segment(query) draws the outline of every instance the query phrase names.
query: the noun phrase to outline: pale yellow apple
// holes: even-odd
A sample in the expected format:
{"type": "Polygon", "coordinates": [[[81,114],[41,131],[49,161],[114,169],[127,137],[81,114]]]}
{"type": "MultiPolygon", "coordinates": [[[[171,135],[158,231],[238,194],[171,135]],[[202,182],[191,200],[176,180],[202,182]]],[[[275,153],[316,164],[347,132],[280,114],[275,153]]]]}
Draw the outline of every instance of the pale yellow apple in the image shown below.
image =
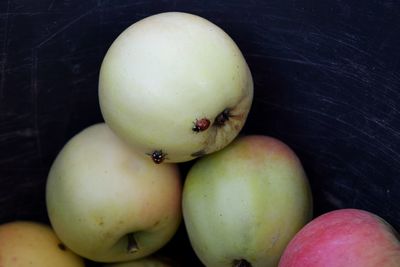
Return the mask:
{"type": "Polygon", "coordinates": [[[101,67],[99,79],[99,98],[101,111],[106,122],[118,135],[143,154],[151,155],[155,152],[155,162],[183,162],[221,149],[233,140],[243,127],[250,109],[253,97],[253,80],[248,66],[239,48],[229,35],[216,25],[201,17],[191,14],[179,12],[166,12],[145,18],[135,23],[126,29],[116,38],[104,57],[101,67]]]}
{"type": "Polygon", "coordinates": [[[60,151],[50,170],[47,182],[46,197],[48,214],[52,225],[60,239],[76,253],[94,261],[105,262],[127,261],[144,257],[154,252],[166,244],[176,232],[181,220],[181,182],[178,167],[174,164],[167,164],[155,165],[145,157],[133,150],[117,137],[103,122],[85,129],[72,138],[60,151]]]}
{"type": "Polygon", "coordinates": [[[183,216],[189,238],[193,248],[200,260],[208,267],[276,267],[285,247],[290,240],[312,217],[312,197],[309,183],[300,161],[294,152],[282,142],[269,136],[253,135],[239,138],[222,150],[198,160],[189,171],[183,190],[183,216]]]}
{"type": "Polygon", "coordinates": [[[125,262],[116,263],[104,265],[104,267],[173,267],[172,263],[170,263],[167,261],[158,258],[153,256],[148,257],[137,260],[125,262]]]}
{"type": "Polygon", "coordinates": [[[79,256],[74,253],[61,242],[54,232],[52,228],[48,225],[32,221],[14,221],[0,225],[0,266],[5,267],[84,267],[84,260],[79,256]]]}

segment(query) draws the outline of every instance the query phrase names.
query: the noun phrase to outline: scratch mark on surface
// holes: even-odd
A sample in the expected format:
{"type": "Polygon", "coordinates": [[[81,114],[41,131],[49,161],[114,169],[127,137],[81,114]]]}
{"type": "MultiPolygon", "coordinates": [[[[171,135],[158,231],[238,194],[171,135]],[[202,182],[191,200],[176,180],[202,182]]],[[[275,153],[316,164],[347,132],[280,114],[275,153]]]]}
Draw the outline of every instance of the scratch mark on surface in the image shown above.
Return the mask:
{"type": "Polygon", "coordinates": [[[2,57],[0,61],[0,77],[0,98],[1,100],[4,96],[5,78],[5,73],[7,57],[6,48],[7,50],[8,37],[8,33],[9,17],[10,1],[12,0],[8,0],[7,5],[7,9],[5,17],[4,36],[3,44],[1,50],[1,57],[2,57]]]}
{"type": "MultiPolygon", "coordinates": [[[[371,133],[367,129],[358,126],[339,115],[330,114],[317,109],[305,107],[300,107],[292,108],[287,106],[274,103],[267,101],[260,101],[262,102],[279,109],[285,110],[291,112],[303,114],[308,114],[314,118],[320,117],[327,121],[334,121],[346,127],[357,134],[360,142],[366,143],[372,148],[384,154],[389,156],[395,164],[400,164],[400,153],[396,150],[390,145],[381,140],[375,135],[371,133]],[[367,138],[361,138],[362,136],[367,138]]],[[[353,111],[361,115],[368,120],[369,120],[387,131],[391,131],[392,135],[395,130],[388,128],[390,126],[385,125],[380,121],[368,119],[368,113],[360,109],[358,109],[353,111]]],[[[372,150],[367,153],[373,153],[372,150]]],[[[341,102],[342,104],[347,104],[344,102],[341,102]]],[[[339,130],[342,127],[338,127],[339,130]]],[[[346,105],[351,105],[349,103],[346,105]]]]}
{"type": "MultiPolygon", "coordinates": [[[[15,12],[12,11],[8,12],[0,13],[0,19],[3,19],[8,17],[8,16],[12,17],[17,16],[26,16],[31,17],[39,15],[52,14],[57,14],[57,12],[33,12],[19,11],[15,12]]],[[[0,12],[2,12],[1,9],[0,12]]],[[[62,13],[60,12],[59,12],[60,14],[62,13]]]]}
{"type": "Polygon", "coordinates": [[[60,34],[79,21],[94,11],[91,9],[84,13],[73,19],[68,23],[49,36],[45,39],[41,41],[37,46],[36,44],[36,48],[40,48],[41,47],[54,38],[58,35],[60,34]]]}
{"type": "Polygon", "coordinates": [[[346,49],[350,49],[365,56],[371,56],[371,54],[363,49],[364,48],[360,48],[360,46],[352,44],[353,41],[354,43],[357,39],[357,37],[346,34],[348,35],[344,36],[341,32],[337,37],[334,33],[329,34],[323,33],[320,31],[316,32],[311,32],[309,35],[317,40],[321,40],[325,43],[330,43],[334,44],[338,47],[342,47],[346,49]]]}
{"type": "Polygon", "coordinates": [[[36,143],[38,154],[38,158],[41,163],[42,161],[42,147],[40,137],[39,126],[38,105],[38,100],[39,102],[38,96],[39,92],[38,91],[38,83],[37,79],[38,75],[38,56],[37,49],[33,47],[32,52],[32,57],[31,78],[31,91],[33,107],[33,113],[34,129],[36,133],[36,143]]]}
{"type": "Polygon", "coordinates": [[[51,10],[56,0],[53,0],[50,4],[48,8],[48,10],[51,10]]]}
{"type": "Polygon", "coordinates": [[[336,195],[325,190],[322,192],[326,200],[331,204],[338,208],[341,208],[345,206],[345,203],[344,205],[343,200],[336,196],[336,195]]]}
{"type": "Polygon", "coordinates": [[[306,65],[317,67],[327,67],[327,66],[322,64],[311,61],[309,59],[305,58],[301,59],[297,59],[289,57],[284,57],[267,55],[251,53],[251,54],[248,55],[252,57],[257,57],[275,60],[288,62],[293,63],[301,64],[306,65]]]}

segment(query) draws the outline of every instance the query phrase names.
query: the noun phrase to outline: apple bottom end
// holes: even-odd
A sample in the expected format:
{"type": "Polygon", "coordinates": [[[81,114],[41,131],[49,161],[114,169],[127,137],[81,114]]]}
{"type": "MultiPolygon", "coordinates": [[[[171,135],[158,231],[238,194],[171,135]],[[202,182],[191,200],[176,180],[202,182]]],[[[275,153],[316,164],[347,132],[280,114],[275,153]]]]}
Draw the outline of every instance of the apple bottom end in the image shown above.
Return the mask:
{"type": "Polygon", "coordinates": [[[234,260],[232,263],[232,267],[252,267],[251,262],[250,264],[247,260],[243,259],[239,259],[241,260],[234,260]]]}

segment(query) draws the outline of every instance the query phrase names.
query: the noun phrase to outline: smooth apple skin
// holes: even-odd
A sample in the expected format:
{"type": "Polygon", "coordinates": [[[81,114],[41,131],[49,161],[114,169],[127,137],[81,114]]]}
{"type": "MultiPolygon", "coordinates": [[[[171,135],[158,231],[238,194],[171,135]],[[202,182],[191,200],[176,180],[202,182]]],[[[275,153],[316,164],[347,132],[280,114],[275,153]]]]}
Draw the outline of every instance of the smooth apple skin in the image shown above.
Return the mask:
{"type": "Polygon", "coordinates": [[[46,188],[46,199],[48,214],[52,225],[60,239],[76,253],[94,261],[105,262],[112,262],[132,260],[147,256],[165,245],[175,233],[181,221],[181,182],[178,167],[174,164],[167,164],[155,165],[142,155],[138,154],[117,137],[105,124],[101,123],[91,126],[74,136],[62,149],[56,158],[49,172],[46,188]],[[139,251],[132,253],[127,253],[128,233],[133,233],[139,247],[139,251]]]}
{"type": "Polygon", "coordinates": [[[51,227],[48,225],[32,221],[14,221],[0,225],[0,267],[30,267],[34,266],[47,267],[84,267],[84,260],[73,252],[62,243],[56,235],[51,227]]]}
{"type": "Polygon", "coordinates": [[[166,154],[165,162],[184,162],[221,149],[233,140],[245,124],[253,100],[253,80],[248,66],[240,50],[233,40],[220,28],[206,19],[191,14],[179,12],[167,12],[148,17],[133,24],[119,35],[106,53],[101,66],[99,78],[99,99],[101,111],[105,121],[118,135],[144,154],[150,154],[154,151],[162,150],[166,154]],[[215,126],[216,118],[226,109],[230,109],[230,116],[223,126],[215,126]],[[197,132],[193,130],[196,120],[209,119],[210,126],[206,129],[197,132]]]}
{"type": "Polygon", "coordinates": [[[358,209],[339,209],[321,215],[310,222],[302,229],[300,230],[286,248],[278,267],[390,267],[400,267],[400,243],[398,235],[395,231],[388,223],[378,216],[370,212],[358,209]]]}
{"type": "Polygon", "coordinates": [[[298,230],[306,224],[312,217],[312,198],[311,191],[307,177],[298,158],[290,148],[280,141],[271,137],[256,135],[240,137],[222,150],[199,159],[188,172],[183,191],[183,214],[185,224],[192,247],[199,258],[207,267],[224,267],[243,266],[262,267],[277,266],[280,257],[286,245],[298,230]],[[244,259],[252,265],[236,265],[239,261],[244,259]]]}

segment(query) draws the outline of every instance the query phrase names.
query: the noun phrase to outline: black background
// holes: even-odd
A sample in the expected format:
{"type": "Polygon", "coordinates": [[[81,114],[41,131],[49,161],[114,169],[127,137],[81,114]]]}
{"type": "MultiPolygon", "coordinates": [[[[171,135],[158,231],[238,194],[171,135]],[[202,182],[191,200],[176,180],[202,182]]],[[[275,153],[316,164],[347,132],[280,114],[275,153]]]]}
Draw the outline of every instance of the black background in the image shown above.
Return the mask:
{"type": "MultiPolygon", "coordinates": [[[[361,208],[375,213],[400,230],[400,3],[394,0],[368,0],[364,1],[334,0],[329,1],[307,0],[188,1],[180,0],[173,1],[39,0],[0,0],[0,223],[20,219],[48,222],[44,198],[44,189],[48,170],[57,153],[69,138],[91,124],[102,121],[97,98],[98,73],[102,59],[114,39],[127,27],[141,18],[164,11],[185,11],[207,18],[225,30],[237,43],[247,60],[255,81],[255,97],[252,109],[243,133],[271,135],[280,139],[292,147],[302,161],[311,183],[314,195],[315,215],[339,208],[361,208]]],[[[185,266],[199,265],[190,247],[183,226],[176,236],[161,252],[185,266]]],[[[188,167],[188,163],[182,165],[183,174],[188,167]]]]}

